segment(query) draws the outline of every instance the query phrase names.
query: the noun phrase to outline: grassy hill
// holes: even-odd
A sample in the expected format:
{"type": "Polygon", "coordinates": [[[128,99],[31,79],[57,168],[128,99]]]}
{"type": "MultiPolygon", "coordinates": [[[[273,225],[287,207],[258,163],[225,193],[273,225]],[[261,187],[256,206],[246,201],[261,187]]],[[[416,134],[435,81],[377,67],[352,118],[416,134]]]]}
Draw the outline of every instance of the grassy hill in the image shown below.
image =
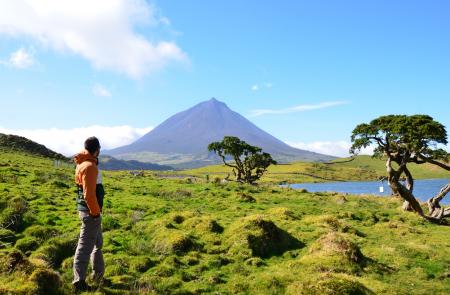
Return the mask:
{"type": "Polygon", "coordinates": [[[23,137],[15,135],[8,135],[0,133],[0,150],[7,151],[16,151],[23,152],[35,155],[38,155],[59,160],[69,160],[68,158],[61,154],[55,152],[42,145],[23,137]]]}
{"type": "MultiPolygon", "coordinates": [[[[349,159],[338,159],[328,163],[322,163],[300,162],[295,163],[270,166],[267,172],[262,178],[262,182],[278,183],[282,182],[291,183],[317,182],[334,181],[348,181],[377,180],[381,177],[386,176],[385,160],[375,159],[369,156],[358,156],[352,161],[348,162],[349,159]]],[[[414,164],[409,166],[414,177],[418,179],[446,178],[450,177],[449,172],[429,164],[418,165],[414,164]]],[[[223,178],[230,174],[233,176],[230,168],[224,165],[215,165],[184,171],[181,173],[198,177],[203,178],[208,174],[210,178],[219,177],[223,178]]]]}
{"type": "MultiPolygon", "coordinates": [[[[161,178],[153,171],[136,177],[127,172],[103,172],[106,192],[103,220],[106,275],[112,282],[111,286],[100,286],[96,294],[388,294],[448,294],[450,283],[450,241],[448,237],[448,227],[429,224],[413,214],[401,211],[401,202],[397,199],[318,193],[305,193],[267,183],[257,186],[208,183],[202,179],[183,178],[179,179],[161,178]]],[[[18,152],[0,151],[0,280],[0,294],[48,294],[69,293],[72,276],[72,261],[79,229],[79,222],[76,212],[72,167],[54,167],[53,160],[18,152]]],[[[294,165],[273,167],[274,171],[284,173],[279,179],[277,174],[268,180],[289,179],[289,172],[312,167],[299,163],[294,165]]],[[[344,169],[362,169],[349,163],[344,169]]]]}

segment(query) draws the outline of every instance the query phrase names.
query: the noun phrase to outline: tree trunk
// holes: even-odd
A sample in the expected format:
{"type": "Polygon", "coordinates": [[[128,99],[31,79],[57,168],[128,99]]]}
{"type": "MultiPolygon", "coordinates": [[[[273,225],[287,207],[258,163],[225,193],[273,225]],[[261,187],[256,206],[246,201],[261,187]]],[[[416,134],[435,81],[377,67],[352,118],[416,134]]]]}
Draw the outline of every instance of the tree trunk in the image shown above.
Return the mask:
{"type": "MultiPolygon", "coordinates": [[[[389,156],[386,163],[386,167],[388,174],[388,182],[393,192],[397,192],[402,199],[407,202],[407,208],[411,207],[410,208],[421,216],[425,217],[424,216],[423,210],[418,202],[412,193],[408,188],[401,184],[399,180],[402,170],[397,171],[393,168],[391,164],[392,160],[389,156]]],[[[413,188],[413,182],[412,177],[407,184],[409,188],[413,188]]],[[[408,176],[409,171],[404,166],[402,171],[408,171],[404,173],[408,176]]]]}
{"type": "MultiPolygon", "coordinates": [[[[403,170],[406,176],[406,189],[411,193],[409,194],[413,194],[414,182],[414,180],[411,173],[410,172],[407,168],[408,167],[404,167],[404,170],[403,170]]],[[[403,210],[408,211],[414,211],[414,210],[409,202],[410,201],[405,200],[402,207],[403,207],[403,210]]]]}
{"type": "Polygon", "coordinates": [[[449,183],[443,187],[437,195],[429,199],[427,202],[429,210],[429,215],[434,218],[439,219],[450,216],[450,208],[442,208],[440,204],[440,201],[445,197],[448,192],[450,192],[450,183],[449,183]]]}

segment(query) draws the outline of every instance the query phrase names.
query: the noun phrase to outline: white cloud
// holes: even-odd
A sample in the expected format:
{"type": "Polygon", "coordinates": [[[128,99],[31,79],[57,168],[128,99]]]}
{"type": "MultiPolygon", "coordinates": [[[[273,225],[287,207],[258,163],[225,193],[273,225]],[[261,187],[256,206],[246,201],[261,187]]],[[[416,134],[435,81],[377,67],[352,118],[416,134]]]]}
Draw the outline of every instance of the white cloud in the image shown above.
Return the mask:
{"type": "Polygon", "coordinates": [[[9,64],[14,67],[21,69],[27,68],[31,66],[35,63],[34,61],[33,52],[29,51],[24,48],[21,48],[16,51],[12,53],[9,60],[9,64]]]}
{"type": "Polygon", "coordinates": [[[154,127],[136,128],[127,125],[121,126],[105,126],[93,125],[95,126],[67,129],[60,129],[56,128],[46,129],[8,129],[0,127],[0,133],[9,134],[13,134],[22,136],[44,145],[49,148],[65,155],[70,156],[80,151],[83,147],[84,140],[91,136],[95,136],[99,138],[103,150],[104,149],[110,149],[129,144],[151,131],[154,127]]]}
{"type": "Polygon", "coordinates": [[[137,25],[156,28],[161,23],[168,25],[169,21],[163,17],[158,16],[154,8],[144,0],[98,0],[94,1],[86,0],[72,1],[50,0],[0,0],[0,34],[15,37],[30,37],[44,47],[61,52],[68,52],[78,55],[87,60],[97,69],[111,70],[125,74],[133,78],[139,78],[148,73],[161,69],[171,62],[188,62],[188,56],[174,42],[166,41],[150,41],[136,31],[137,25]]]}
{"type": "Polygon", "coordinates": [[[34,50],[29,49],[25,49],[23,47],[11,53],[9,58],[5,61],[0,61],[0,65],[1,64],[19,69],[23,69],[28,68],[34,65],[35,63],[34,54],[34,50]]]}
{"type": "Polygon", "coordinates": [[[92,89],[92,91],[95,96],[102,97],[110,97],[112,96],[111,92],[102,85],[98,84],[95,84],[92,89]]]}
{"type": "Polygon", "coordinates": [[[159,20],[159,22],[167,26],[170,26],[171,25],[171,21],[166,17],[161,17],[159,20]]]}
{"type": "Polygon", "coordinates": [[[251,90],[253,91],[257,91],[261,89],[262,88],[272,88],[273,86],[273,84],[269,82],[265,82],[267,83],[257,84],[252,85],[251,90]]]}
{"type": "Polygon", "coordinates": [[[255,117],[264,115],[269,114],[284,114],[300,112],[320,109],[332,107],[342,105],[350,103],[346,101],[333,101],[331,102],[324,102],[316,104],[310,104],[300,105],[284,109],[260,109],[252,110],[250,113],[250,117],[255,117]]]}
{"type": "MultiPolygon", "coordinates": [[[[285,143],[291,146],[296,148],[315,152],[323,154],[335,156],[340,157],[349,157],[349,150],[351,146],[351,143],[346,141],[325,141],[307,142],[309,143],[301,142],[297,142],[285,141],[285,143]]],[[[364,154],[369,155],[373,154],[373,147],[369,147],[362,150],[360,154],[364,154]]]]}

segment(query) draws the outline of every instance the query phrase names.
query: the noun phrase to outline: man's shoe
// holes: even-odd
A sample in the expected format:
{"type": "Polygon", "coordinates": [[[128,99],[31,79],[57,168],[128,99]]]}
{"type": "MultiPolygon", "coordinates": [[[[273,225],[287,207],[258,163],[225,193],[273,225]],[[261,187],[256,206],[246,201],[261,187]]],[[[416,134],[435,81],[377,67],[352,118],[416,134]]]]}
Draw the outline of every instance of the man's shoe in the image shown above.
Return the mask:
{"type": "Polygon", "coordinates": [[[74,291],[77,292],[90,291],[91,289],[91,287],[84,281],[77,281],[72,284],[74,291]]]}

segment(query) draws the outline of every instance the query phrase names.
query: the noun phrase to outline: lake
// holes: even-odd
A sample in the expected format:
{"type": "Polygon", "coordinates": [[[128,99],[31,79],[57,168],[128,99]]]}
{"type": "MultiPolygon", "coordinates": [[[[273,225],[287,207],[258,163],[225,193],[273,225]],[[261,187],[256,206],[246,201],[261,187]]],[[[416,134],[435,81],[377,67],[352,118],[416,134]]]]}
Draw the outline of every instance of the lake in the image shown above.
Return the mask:
{"type": "MultiPolygon", "coordinates": [[[[380,181],[372,181],[366,182],[358,181],[356,182],[337,182],[315,183],[306,183],[292,184],[289,186],[295,189],[300,189],[304,188],[310,192],[334,192],[354,194],[368,194],[380,196],[391,196],[391,189],[385,180],[383,183],[380,181]],[[383,186],[383,192],[380,192],[380,187],[383,186]]],[[[415,180],[414,185],[414,196],[422,201],[427,201],[432,196],[436,195],[442,187],[448,183],[450,179],[427,179],[423,180],[415,180]]],[[[446,205],[450,204],[450,195],[448,194],[441,203],[446,205]]]]}

